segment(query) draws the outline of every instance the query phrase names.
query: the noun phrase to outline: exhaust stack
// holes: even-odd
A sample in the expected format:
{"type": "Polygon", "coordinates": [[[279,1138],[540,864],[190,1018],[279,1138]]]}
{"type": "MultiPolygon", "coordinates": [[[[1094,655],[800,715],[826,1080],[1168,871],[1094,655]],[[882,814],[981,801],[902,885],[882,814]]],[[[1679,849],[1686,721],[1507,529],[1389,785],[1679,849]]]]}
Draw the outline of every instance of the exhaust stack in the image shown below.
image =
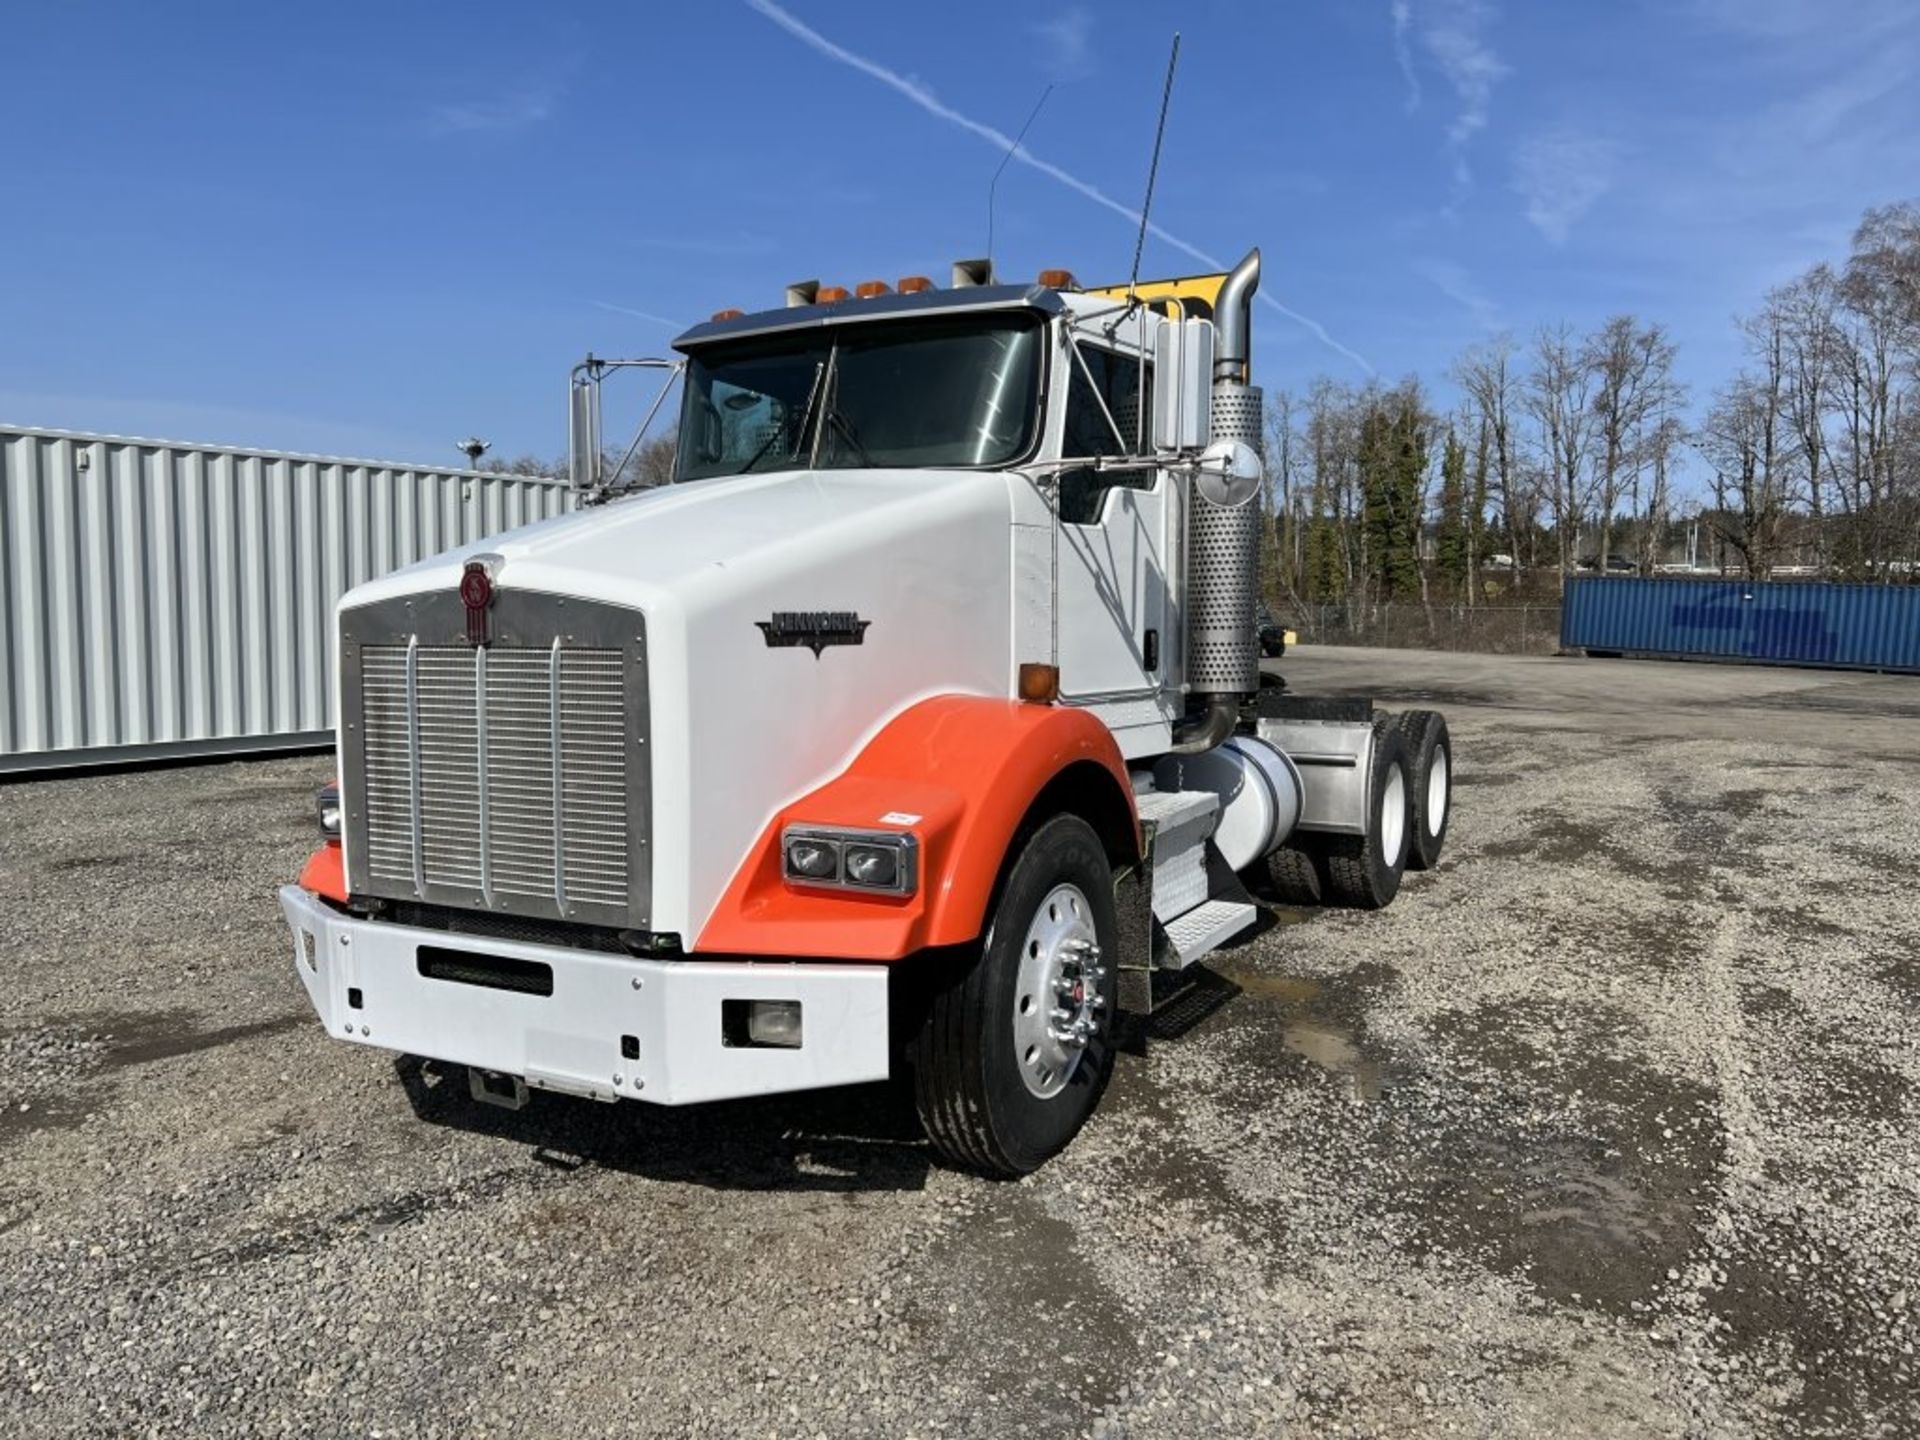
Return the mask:
{"type": "Polygon", "coordinates": [[[991,259],[986,258],[956,260],[951,266],[951,286],[956,289],[989,286],[997,283],[991,259]]]}
{"type": "MultiPolygon", "coordinates": [[[[1257,499],[1233,508],[1212,505],[1194,489],[1189,498],[1187,592],[1188,600],[1187,683],[1206,703],[1205,715],[1177,740],[1174,753],[1198,753],[1218,746],[1235,731],[1242,701],[1259,689],[1259,651],[1254,627],[1261,506],[1257,499]]],[[[1263,453],[1263,395],[1250,382],[1251,306],[1260,278],[1261,258],[1256,247],[1233,268],[1220,290],[1215,311],[1216,334],[1210,411],[1212,440],[1239,440],[1263,453]]]]}

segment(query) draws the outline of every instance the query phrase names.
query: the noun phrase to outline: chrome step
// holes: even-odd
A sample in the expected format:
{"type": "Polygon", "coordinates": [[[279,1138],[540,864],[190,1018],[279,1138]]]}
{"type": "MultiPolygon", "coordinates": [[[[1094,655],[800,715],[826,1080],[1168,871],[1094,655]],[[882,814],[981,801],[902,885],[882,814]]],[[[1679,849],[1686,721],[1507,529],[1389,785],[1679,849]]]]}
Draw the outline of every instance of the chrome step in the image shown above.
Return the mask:
{"type": "Polygon", "coordinates": [[[1160,968],[1182,969],[1194,963],[1252,926],[1258,917],[1258,907],[1250,902],[1226,899],[1206,900],[1170,922],[1163,922],[1156,950],[1155,962],[1160,968]]]}
{"type": "Polygon", "coordinates": [[[1163,924],[1210,898],[1205,846],[1218,819],[1219,799],[1212,791],[1150,791],[1136,796],[1136,803],[1148,844],[1151,869],[1151,900],[1154,916],[1163,924]]]}

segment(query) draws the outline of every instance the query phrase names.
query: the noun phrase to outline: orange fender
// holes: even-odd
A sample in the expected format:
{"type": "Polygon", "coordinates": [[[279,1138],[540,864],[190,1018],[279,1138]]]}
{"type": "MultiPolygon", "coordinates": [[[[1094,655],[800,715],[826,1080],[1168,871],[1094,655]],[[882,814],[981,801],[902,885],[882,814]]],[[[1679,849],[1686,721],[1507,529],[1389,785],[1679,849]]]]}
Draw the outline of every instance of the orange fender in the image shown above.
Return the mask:
{"type": "Polygon", "coordinates": [[[348,900],[348,890],[344,868],[342,844],[337,840],[328,840],[307,859],[297,881],[298,886],[319,897],[344,906],[348,900]]]}
{"type": "Polygon", "coordinates": [[[917,703],[890,722],[841,775],[784,808],[766,828],[713,912],[694,947],[697,952],[893,961],[923,948],[965,943],[978,937],[1009,846],[1033,802],[1050,782],[1074,765],[1091,761],[1110,777],[1125,811],[1136,856],[1139,831],[1128,772],[1110,731],[1086,711],[984,697],[944,696],[917,703]],[[919,841],[919,885],[914,895],[898,898],[788,886],[781,873],[780,835],[789,823],[912,831],[919,841]]]}

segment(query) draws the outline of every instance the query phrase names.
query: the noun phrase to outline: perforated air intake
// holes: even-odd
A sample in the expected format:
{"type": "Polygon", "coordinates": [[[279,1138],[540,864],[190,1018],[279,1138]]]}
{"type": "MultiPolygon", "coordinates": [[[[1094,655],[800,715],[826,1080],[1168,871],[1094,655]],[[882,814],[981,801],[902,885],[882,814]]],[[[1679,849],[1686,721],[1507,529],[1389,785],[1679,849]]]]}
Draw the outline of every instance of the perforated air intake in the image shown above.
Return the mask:
{"type": "MultiPolygon", "coordinates": [[[[1258,499],[1233,509],[1214,506],[1194,491],[1189,534],[1187,681],[1191,691],[1208,694],[1255,693],[1259,687],[1258,646],[1255,628],[1258,540],[1262,508],[1258,499]]],[[[1214,386],[1211,403],[1213,440],[1240,440],[1262,451],[1262,392],[1256,387],[1221,381],[1214,386]]]]}

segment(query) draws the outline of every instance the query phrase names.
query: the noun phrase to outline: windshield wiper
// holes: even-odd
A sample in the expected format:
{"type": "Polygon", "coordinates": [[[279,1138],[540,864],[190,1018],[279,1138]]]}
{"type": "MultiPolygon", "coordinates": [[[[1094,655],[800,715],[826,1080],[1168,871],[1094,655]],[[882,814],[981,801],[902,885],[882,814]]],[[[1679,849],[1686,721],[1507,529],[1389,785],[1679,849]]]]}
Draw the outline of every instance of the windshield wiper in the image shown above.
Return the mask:
{"type": "Polygon", "coordinates": [[[825,422],[834,427],[856,451],[863,464],[868,468],[878,468],[876,463],[859,439],[850,421],[836,408],[830,406],[825,413],[825,422]]]}
{"type": "MultiPolygon", "coordinates": [[[[801,440],[806,436],[810,427],[814,407],[826,368],[826,361],[817,362],[815,373],[799,423],[793,433],[786,458],[790,461],[797,457],[801,440]]],[[[734,474],[744,474],[750,471],[762,460],[785,431],[785,427],[776,425],[755,453],[734,474]]]]}

